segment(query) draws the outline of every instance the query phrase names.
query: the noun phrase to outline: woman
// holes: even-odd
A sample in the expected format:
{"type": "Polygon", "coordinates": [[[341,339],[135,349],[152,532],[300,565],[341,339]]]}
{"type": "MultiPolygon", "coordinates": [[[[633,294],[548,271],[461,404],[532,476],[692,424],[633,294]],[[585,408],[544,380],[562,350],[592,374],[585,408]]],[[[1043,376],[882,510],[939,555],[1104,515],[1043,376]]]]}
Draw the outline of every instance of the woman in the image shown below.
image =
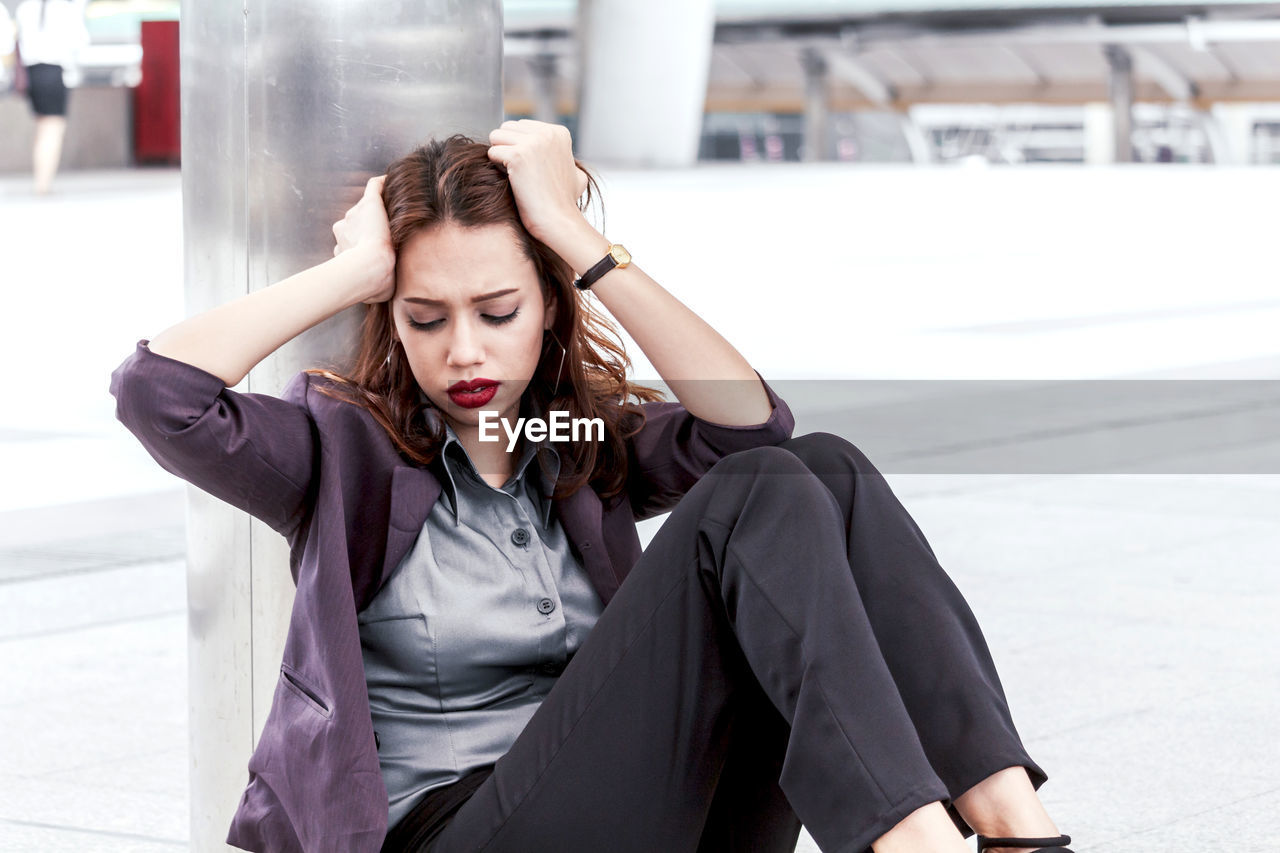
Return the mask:
{"type": "Polygon", "coordinates": [[[978,626],[916,527],[870,462],[847,441],[823,433],[793,438],[789,408],[726,340],[617,251],[582,215],[577,203],[591,183],[573,158],[567,129],[532,121],[503,122],[485,144],[453,136],[397,160],[335,227],[335,258],[266,289],[182,322],[140,346],[112,377],[120,417],[166,468],[265,520],[289,539],[297,592],[277,690],[228,841],[247,850],[619,851],[794,850],[802,821],[824,851],[967,851],[961,832],[983,832],[987,850],[1068,849],[1034,793],[1046,777],[1022,749],[978,626]],[[306,328],[360,302],[368,303],[359,350],[348,375],[316,370],[299,375],[279,398],[228,391],[261,359],[306,328]],[[565,442],[524,433],[515,445],[482,440],[485,411],[512,423],[562,412],[605,424],[597,438],[565,442]],[[680,399],[669,403],[625,381],[626,356],[579,290],[590,288],[631,335],[680,399]],[[671,514],[642,556],[634,522],[670,509],[671,514]]]}
{"type": "Polygon", "coordinates": [[[18,36],[18,52],[27,72],[27,91],[36,120],[33,154],[34,190],[39,195],[49,194],[60,160],[66,125],[68,91],[64,81],[64,70],[75,65],[77,52],[89,44],[89,35],[84,23],[81,7],[68,0],[26,0],[17,7],[15,14],[18,36]]]}

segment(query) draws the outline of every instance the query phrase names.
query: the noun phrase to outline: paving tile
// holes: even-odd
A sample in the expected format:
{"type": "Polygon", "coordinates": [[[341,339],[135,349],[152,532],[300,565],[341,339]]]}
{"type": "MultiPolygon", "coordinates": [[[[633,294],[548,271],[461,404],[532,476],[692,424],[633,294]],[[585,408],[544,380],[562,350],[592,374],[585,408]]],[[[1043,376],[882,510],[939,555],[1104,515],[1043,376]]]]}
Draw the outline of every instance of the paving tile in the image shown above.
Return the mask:
{"type": "Polygon", "coordinates": [[[163,853],[188,849],[187,837],[168,839],[148,836],[144,833],[121,833],[54,824],[48,825],[35,822],[15,821],[0,818],[0,853],[84,853],[89,850],[95,853],[163,853]]]}
{"type": "Polygon", "coordinates": [[[1274,853],[1280,849],[1280,788],[1272,788],[1225,804],[1201,808],[1195,797],[1189,799],[1186,813],[1163,822],[1142,822],[1132,829],[1113,835],[1099,836],[1097,842],[1079,846],[1079,850],[1101,853],[1203,853],[1207,851],[1229,850],[1233,853],[1274,853]]]}
{"type": "Polygon", "coordinates": [[[7,614],[0,626],[0,639],[32,637],[80,628],[183,613],[186,607],[186,576],[184,560],[142,563],[135,557],[130,565],[105,567],[98,565],[88,570],[39,579],[27,579],[0,584],[0,610],[7,614]]]}
{"type": "Polygon", "coordinates": [[[0,827],[12,826],[12,822],[41,825],[45,827],[83,830],[80,840],[82,850],[97,850],[97,834],[132,836],[119,840],[134,843],[168,842],[172,847],[187,840],[189,832],[189,816],[185,786],[163,794],[136,791],[124,786],[103,787],[24,779],[6,779],[0,780],[0,827]]]}
{"type": "Polygon", "coordinates": [[[32,775],[85,766],[101,760],[185,746],[187,709],[186,618],[169,616],[162,619],[128,623],[20,641],[0,642],[0,667],[9,677],[4,704],[0,704],[0,754],[6,755],[5,771],[32,775]]]}
{"type": "MultiPolygon", "coordinates": [[[[138,752],[141,746],[131,743],[129,750],[113,756],[105,748],[80,753],[79,762],[64,769],[38,773],[33,777],[55,785],[63,783],[90,788],[118,786],[144,793],[171,795],[179,792],[186,797],[189,771],[188,750],[182,742],[187,730],[185,718],[180,721],[167,720],[146,732],[146,740],[162,746],[149,752],[138,752]]],[[[185,705],[182,710],[185,717],[185,705]]]]}
{"type": "Polygon", "coordinates": [[[1129,474],[1112,476],[1053,476],[996,478],[992,477],[972,478],[979,483],[989,480],[1004,480],[998,497],[1034,505],[1068,505],[1125,510],[1137,509],[1192,517],[1221,516],[1233,519],[1273,520],[1280,505],[1280,475],[1167,475],[1129,474]]]}

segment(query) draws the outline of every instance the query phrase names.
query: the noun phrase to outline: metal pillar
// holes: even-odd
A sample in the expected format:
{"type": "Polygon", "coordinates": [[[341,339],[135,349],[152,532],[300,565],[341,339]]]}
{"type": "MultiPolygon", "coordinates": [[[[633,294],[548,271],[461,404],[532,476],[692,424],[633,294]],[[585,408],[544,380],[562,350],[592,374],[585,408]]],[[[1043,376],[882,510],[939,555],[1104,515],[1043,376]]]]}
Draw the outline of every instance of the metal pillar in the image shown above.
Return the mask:
{"type": "MultiPolygon", "coordinates": [[[[502,13],[500,0],[457,3],[441,0],[356,4],[339,0],[249,0],[232,4],[182,0],[182,110],[185,283],[188,312],[195,313],[263,287],[332,256],[331,226],[362,192],[364,181],[431,135],[463,132],[483,138],[502,120],[502,13]]],[[[191,850],[222,850],[230,819],[247,779],[245,764],[262,728],[276,683],[293,590],[284,540],[263,525],[192,488],[188,505],[188,555],[191,850]]],[[[239,389],[276,394],[303,367],[343,361],[352,348],[359,307],[300,336],[254,369],[239,389]]]]}
{"type": "Polygon", "coordinates": [[[629,0],[580,0],[578,5],[579,93],[579,120],[575,152],[585,160],[616,165],[647,166],[683,166],[695,163],[699,148],[714,32],[714,8],[712,0],[649,0],[643,4],[629,0]]]}
{"type": "Polygon", "coordinates": [[[1106,45],[1104,50],[1109,69],[1108,85],[1111,107],[1114,118],[1114,162],[1125,163],[1133,161],[1132,131],[1133,127],[1133,61],[1130,52],[1118,45],[1106,45]]]}
{"type": "Polygon", "coordinates": [[[801,159],[807,163],[830,159],[829,148],[828,63],[820,53],[810,47],[801,52],[801,63],[804,71],[805,83],[804,133],[801,159]]]}

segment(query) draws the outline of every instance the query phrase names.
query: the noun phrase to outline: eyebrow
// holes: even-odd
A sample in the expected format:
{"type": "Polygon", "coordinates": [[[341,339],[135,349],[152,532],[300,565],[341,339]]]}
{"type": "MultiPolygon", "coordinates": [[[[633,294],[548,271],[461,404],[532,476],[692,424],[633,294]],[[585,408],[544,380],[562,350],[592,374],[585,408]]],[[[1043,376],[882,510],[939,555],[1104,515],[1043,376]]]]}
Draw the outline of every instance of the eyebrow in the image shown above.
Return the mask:
{"type": "MultiPolygon", "coordinates": [[[[471,298],[470,302],[474,304],[479,303],[513,293],[518,292],[518,288],[509,288],[492,292],[476,296],[471,298]]],[[[425,305],[433,307],[444,307],[447,302],[440,300],[436,300],[419,297],[406,297],[402,300],[405,302],[425,305]]]]}

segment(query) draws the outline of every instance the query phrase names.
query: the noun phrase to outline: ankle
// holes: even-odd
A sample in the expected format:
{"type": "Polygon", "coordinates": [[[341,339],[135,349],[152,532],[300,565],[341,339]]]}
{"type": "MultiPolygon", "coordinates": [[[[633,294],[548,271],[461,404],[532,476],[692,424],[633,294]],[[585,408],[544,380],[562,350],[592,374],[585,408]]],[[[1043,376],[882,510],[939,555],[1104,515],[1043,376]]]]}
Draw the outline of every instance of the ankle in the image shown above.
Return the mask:
{"type": "Polygon", "coordinates": [[[872,843],[873,853],[915,853],[926,850],[935,853],[968,853],[968,846],[939,802],[933,802],[916,810],[905,817],[888,832],[872,843]]]}
{"type": "MultiPolygon", "coordinates": [[[[1040,801],[1023,767],[1011,767],[994,774],[957,798],[954,804],[965,821],[980,835],[991,838],[1034,837],[1055,837],[1061,834],[1040,801]]],[[[1027,847],[1018,852],[1027,853],[1027,847]]],[[[1001,848],[987,848],[993,851],[1001,848]]]]}
{"type": "MultiPolygon", "coordinates": [[[[1061,836],[1060,831],[1043,809],[1016,814],[1001,813],[991,815],[971,825],[977,834],[989,838],[1051,838],[1061,836]]],[[[988,850],[1005,853],[1004,848],[989,847],[988,850]]],[[[1021,848],[1020,853],[1027,853],[1035,848],[1021,848]]]]}

